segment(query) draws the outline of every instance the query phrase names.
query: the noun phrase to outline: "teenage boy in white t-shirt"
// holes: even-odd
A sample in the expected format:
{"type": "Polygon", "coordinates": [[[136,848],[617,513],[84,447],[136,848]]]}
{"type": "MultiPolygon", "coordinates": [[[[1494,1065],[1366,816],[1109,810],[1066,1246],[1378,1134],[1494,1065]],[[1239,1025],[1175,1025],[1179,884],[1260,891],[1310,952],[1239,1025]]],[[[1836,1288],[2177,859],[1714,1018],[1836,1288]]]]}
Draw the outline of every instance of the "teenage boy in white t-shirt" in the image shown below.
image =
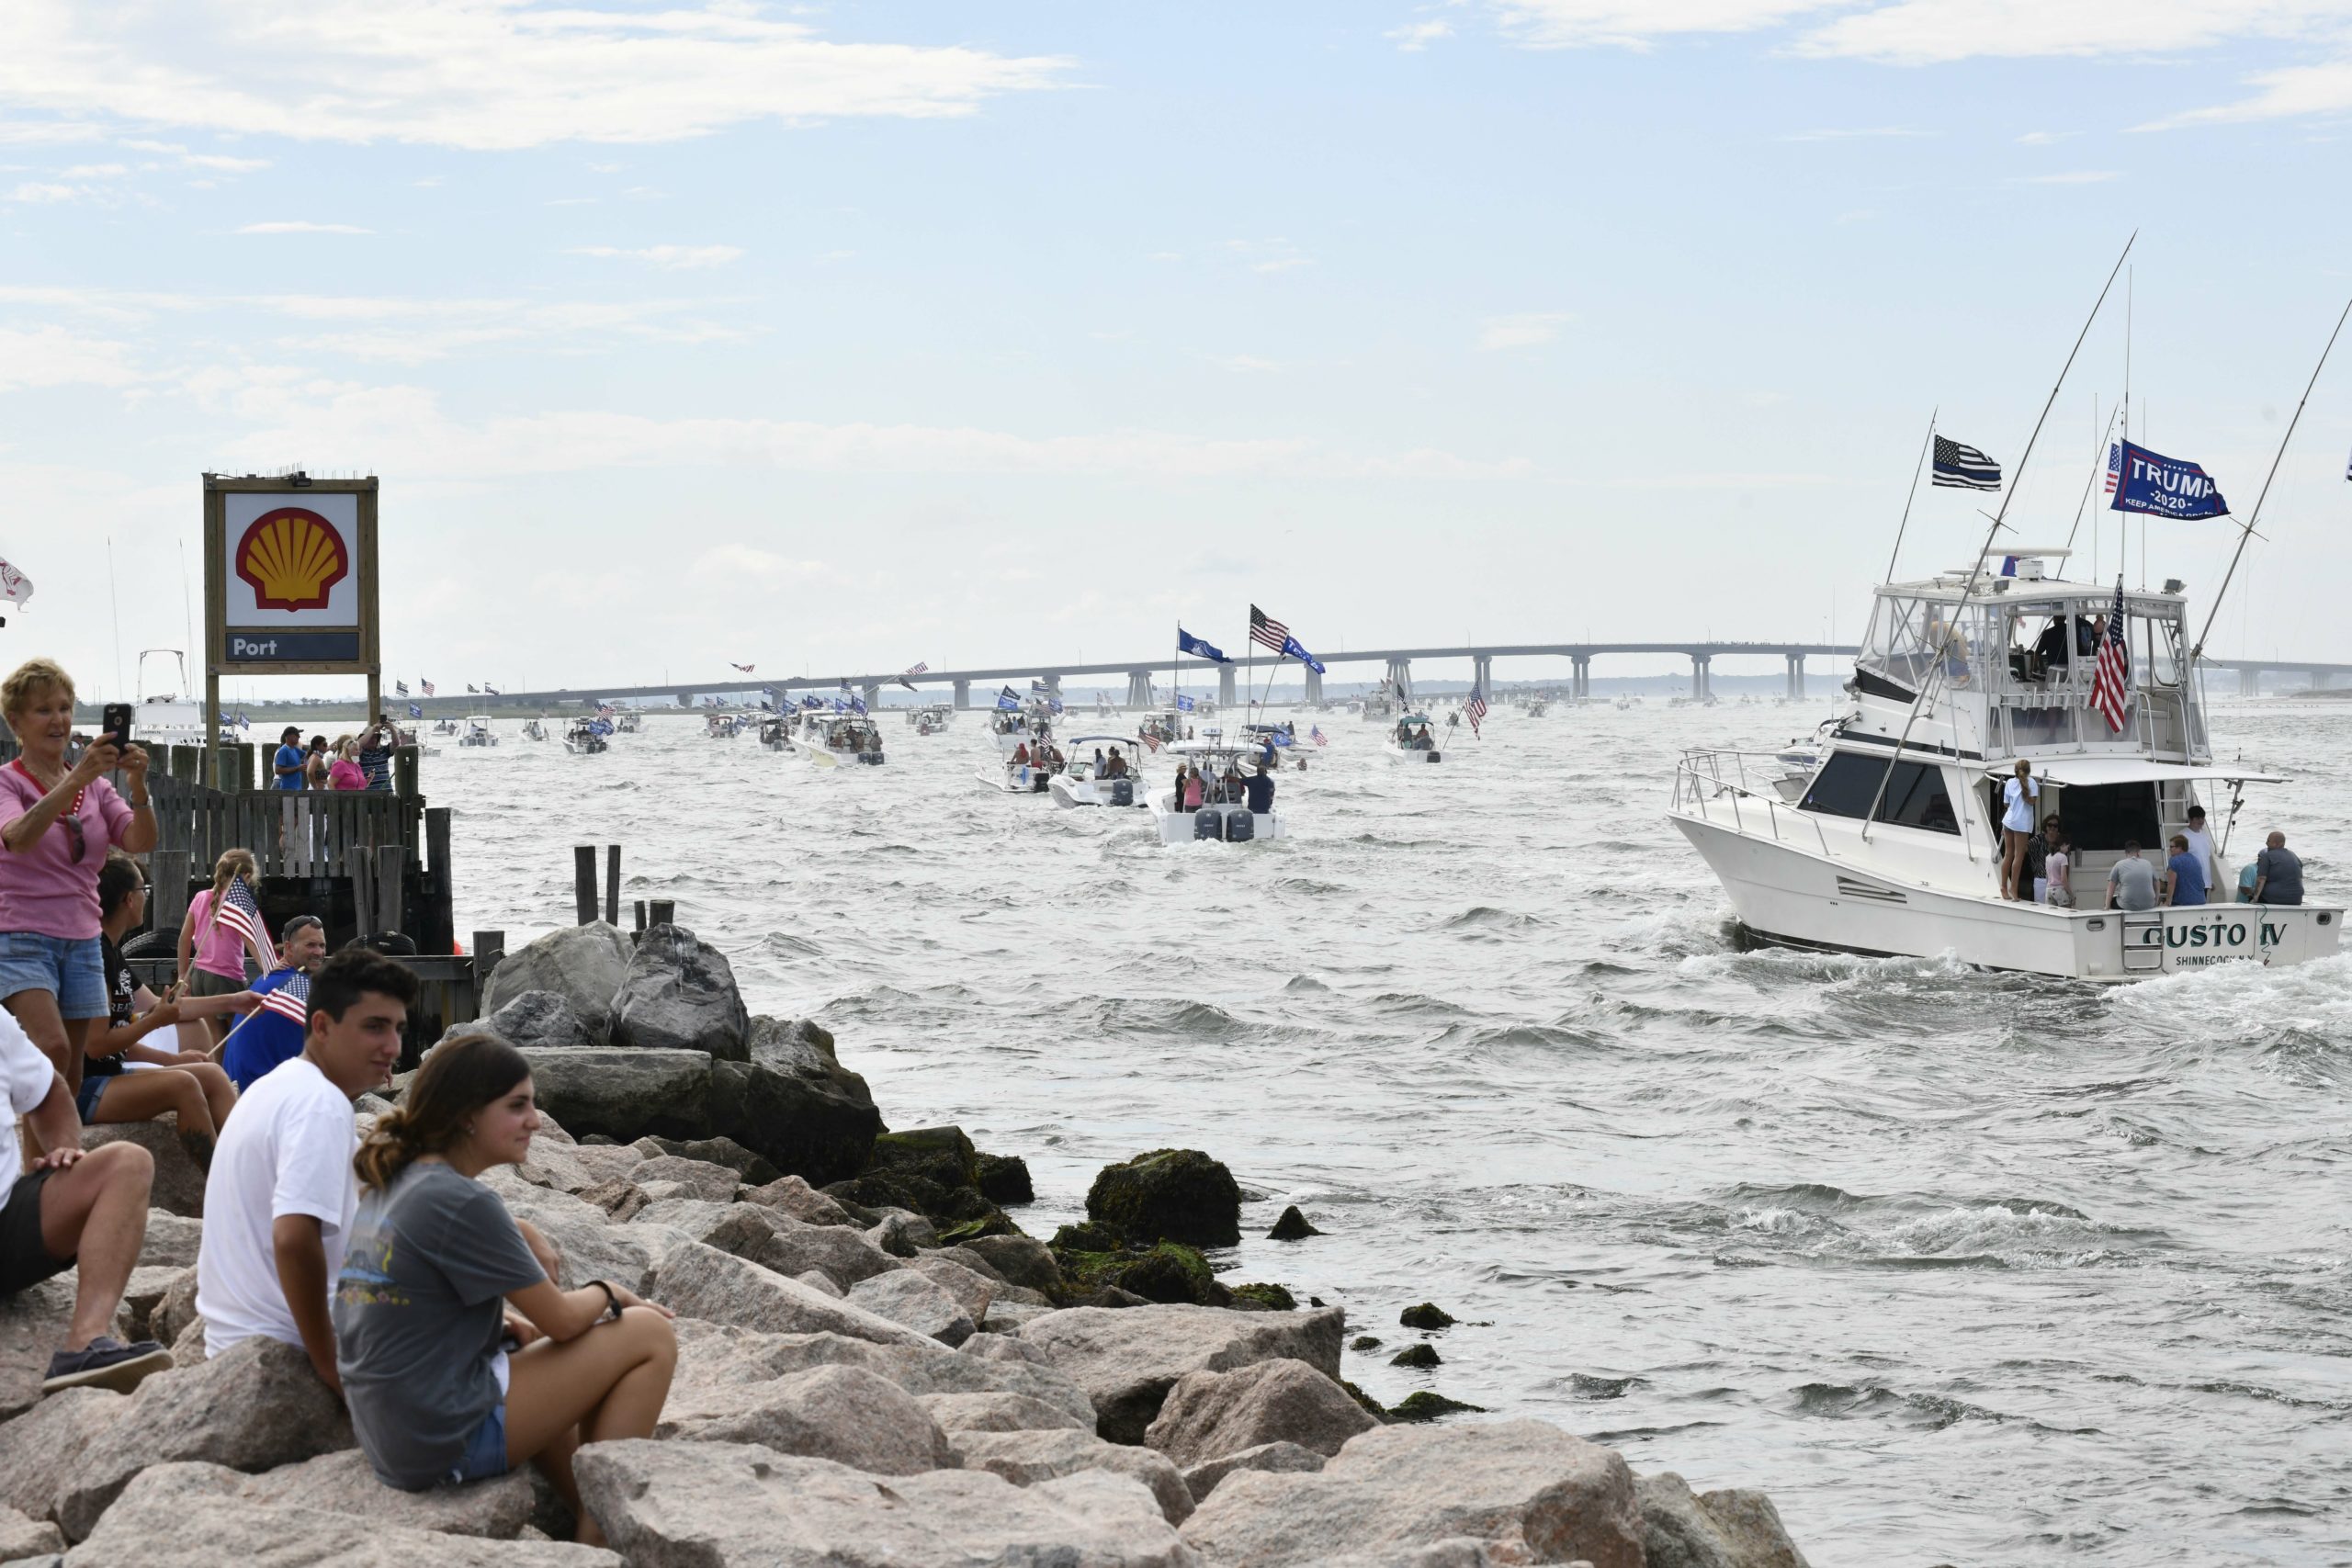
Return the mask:
{"type": "Polygon", "coordinates": [[[329,958],[311,980],[304,1052],[255,1080],[225,1124],[207,1182],[204,1235],[199,1251],[198,1308],[206,1326],[207,1355],[215,1358],[243,1339],[261,1335],[304,1348],[322,1381],[339,1389],[329,1299],[358,1201],[352,1157],[357,1146],[352,1101],[361,1093],[385,1086],[397,1064],[407,1016],[418,997],[417,982],[409,969],[372,950],[354,948],[329,958]]]}
{"type": "Polygon", "coordinates": [[[13,1017],[0,1011],[0,1163],[10,1179],[0,1203],[0,1299],[77,1267],[75,1303],[64,1346],[52,1355],[43,1393],[86,1384],[127,1392],[148,1375],[172,1367],[170,1354],[153,1340],[124,1346],[107,1334],[143,1244],[153,1159],[142,1146],[121,1141],[84,1153],[73,1091],[13,1017]],[[19,1153],[18,1119],[43,1153],[28,1167],[19,1153]]]}

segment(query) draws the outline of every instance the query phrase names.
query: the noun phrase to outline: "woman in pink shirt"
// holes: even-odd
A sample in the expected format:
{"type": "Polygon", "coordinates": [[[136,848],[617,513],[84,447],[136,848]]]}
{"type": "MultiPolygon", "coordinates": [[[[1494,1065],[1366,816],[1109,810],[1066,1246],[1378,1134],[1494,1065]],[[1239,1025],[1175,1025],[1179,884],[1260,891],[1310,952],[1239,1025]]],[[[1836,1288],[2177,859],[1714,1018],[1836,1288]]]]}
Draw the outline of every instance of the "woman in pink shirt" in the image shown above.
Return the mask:
{"type": "Polygon", "coordinates": [[[329,766],[327,788],[337,791],[363,790],[368,786],[365,774],[357,761],[358,748],[356,739],[345,736],[337,743],[335,759],[329,766]]]}
{"type": "MultiPolygon", "coordinates": [[[[250,850],[233,848],[223,852],[215,863],[213,886],[192,899],[178,934],[176,979],[188,995],[198,998],[238,993],[247,988],[245,955],[252,953],[257,974],[266,974],[279,966],[252,894],[259,878],[256,860],[250,850]],[[247,897],[236,898],[232,891],[242,883],[247,897]],[[239,912],[236,920],[222,918],[231,911],[239,912]]],[[[225,1036],[230,1020],[216,1014],[206,1019],[216,1046],[225,1036]]]]}
{"type": "Polygon", "coordinates": [[[148,755],[135,745],[119,750],[101,735],[69,769],[63,757],[73,728],[74,689],[69,674],[52,660],[36,658],[0,680],[0,712],[20,746],[19,757],[0,769],[0,1001],[78,1094],[85,1047],[93,1023],[109,1013],[99,930],[98,874],[112,846],[138,854],[153,849],[159,833],[147,792],[148,755]],[[128,802],[103,775],[119,768],[126,783],[128,802]]]}

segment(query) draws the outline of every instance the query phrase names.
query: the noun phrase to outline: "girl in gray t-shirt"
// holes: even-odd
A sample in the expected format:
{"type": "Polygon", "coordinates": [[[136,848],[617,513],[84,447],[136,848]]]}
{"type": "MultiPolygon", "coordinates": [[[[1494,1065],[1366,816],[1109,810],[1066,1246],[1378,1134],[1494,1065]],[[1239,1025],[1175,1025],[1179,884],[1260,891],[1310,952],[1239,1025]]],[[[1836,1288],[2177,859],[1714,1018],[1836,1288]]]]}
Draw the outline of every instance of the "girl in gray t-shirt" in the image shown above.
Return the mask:
{"type": "Polygon", "coordinates": [[[540,1122],[526,1057],[501,1040],[478,1034],[444,1043],[431,1053],[396,1109],[380,1118],[356,1159],[363,1193],[334,1304],[338,1368],[360,1446],[383,1482],[408,1491],[486,1478],[535,1460],[575,1510],[578,1540],[602,1545],[602,1531],[580,1506],[570,1461],[581,1443],[653,1435],[676,1359],[672,1314],[621,1286],[595,1280],[566,1292],[552,1283],[501,1199],[475,1179],[493,1166],[521,1163],[540,1122]]]}

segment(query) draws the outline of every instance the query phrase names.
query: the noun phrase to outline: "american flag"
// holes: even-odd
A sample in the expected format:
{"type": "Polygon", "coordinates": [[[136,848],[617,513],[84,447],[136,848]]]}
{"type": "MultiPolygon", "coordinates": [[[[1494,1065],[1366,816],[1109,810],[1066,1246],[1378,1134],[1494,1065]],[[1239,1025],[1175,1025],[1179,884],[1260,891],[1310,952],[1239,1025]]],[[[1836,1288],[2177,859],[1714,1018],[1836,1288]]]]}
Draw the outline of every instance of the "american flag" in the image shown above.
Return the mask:
{"type": "Polygon", "coordinates": [[[478,694],[478,689],[475,684],[470,682],[467,684],[467,690],[469,694],[478,694]]]}
{"type": "Polygon", "coordinates": [[[257,901],[249,885],[242,875],[233,878],[213,918],[218,924],[228,927],[247,942],[268,952],[271,944],[257,901]]]}
{"type": "Polygon", "coordinates": [[[903,672],[898,679],[899,683],[910,691],[916,690],[911,678],[927,672],[928,669],[927,661],[920,661],[903,672]]]}
{"type": "Polygon", "coordinates": [[[2111,495],[2115,492],[2119,484],[2121,468],[2121,444],[2116,443],[2110,445],[2104,486],[2105,492],[2111,495]]]}
{"type": "Polygon", "coordinates": [[[2125,633],[2125,611],[2122,583],[2120,578],[2115,601],[2097,660],[2090,704],[2106,718],[2113,733],[2123,729],[2131,671],[2130,656],[2125,633]]]}
{"type": "Polygon", "coordinates": [[[435,695],[435,688],[434,683],[427,680],[421,680],[420,684],[422,694],[428,698],[435,695]]]}
{"type": "Polygon", "coordinates": [[[1933,442],[1932,486],[1995,491],[2001,487],[2000,467],[1979,449],[1938,435],[1933,442]]]}
{"type": "Polygon", "coordinates": [[[1309,739],[1317,746],[1328,746],[1329,739],[1317,725],[1311,728],[1309,739]]]}
{"type": "Polygon", "coordinates": [[[730,667],[739,671],[747,674],[754,673],[755,665],[749,663],[737,663],[729,661],[730,667]]]}
{"type": "Polygon", "coordinates": [[[1139,738],[1148,752],[1155,754],[1161,745],[1160,739],[1155,735],[1148,731],[1141,734],[1139,738]]]}
{"type": "Polygon", "coordinates": [[[595,710],[601,716],[610,716],[616,713],[615,707],[609,703],[599,703],[595,710]]]}
{"type": "Polygon", "coordinates": [[[1480,690],[1475,685],[1464,705],[1463,712],[1474,729],[1474,737],[1478,736],[1480,722],[1488,711],[1487,705],[1480,690]]]}
{"type": "Polygon", "coordinates": [[[495,696],[500,694],[496,688],[485,682],[482,687],[482,694],[495,696]]]}
{"type": "Polygon", "coordinates": [[[1252,604],[1250,613],[1251,642],[1268,648],[1278,655],[1283,653],[1285,641],[1289,635],[1286,626],[1267,616],[1260,608],[1252,604]]]}
{"type": "Polygon", "coordinates": [[[296,971],[281,985],[262,996],[259,1002],[262,1007],[306,1027],[308,1022],[311,977],[307,973],[296,971]]]}

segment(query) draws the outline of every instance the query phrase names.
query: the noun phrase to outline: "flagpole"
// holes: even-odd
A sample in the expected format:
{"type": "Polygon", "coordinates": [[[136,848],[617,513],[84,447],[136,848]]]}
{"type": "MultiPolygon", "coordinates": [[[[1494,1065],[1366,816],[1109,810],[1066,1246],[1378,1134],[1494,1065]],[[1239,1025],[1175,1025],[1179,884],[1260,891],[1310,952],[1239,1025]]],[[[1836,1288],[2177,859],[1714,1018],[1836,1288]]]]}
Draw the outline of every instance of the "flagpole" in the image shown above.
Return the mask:
{"type": "Polygon", "coordinates": [[[2190,652],[2191,670],[2195,667],[2241,558],[2245,544],[2254,533],[2265,501],[2310,396],[2348,316],[2352,318],[2352,299],[2348,301],[2329,338],[2286,431],[2253,510],[2243,528],[2231,561],[2211,607],[2206,623],[2190,652]]]}
{"type": "Polygon", "coordinates": [[[1907,527],[1907,523],[1916,497],[1918,479],[1932,446],[1937,418],[1939,413],[1939,404],[1931,412],[1930,420],[1909,491],[1887,569],[1882,581],[1890,582],[1894,581],[1894,575],[1896,558],[1907,527]]]}
{"type": "MultiPolygon", "coordinates": [[[[1921,682],[1862,823],[1861,837],[1868,842],[1870,829],[1928,693],[1941,682],[1948,650],[1983,576],[1983,563],[1999,532],[2006,526],[2005,519],[2050,412],[2086,338],[2136,241],[2136,229],[2125,245],[2066,358],[2009,481],[1977,558],[1971,563],[1968,582],[1946,624],[1940,640],[1933,651],[1928,679],[1921,682]]],[[[1972,862],[1974,858],[1974,840],[1963,834],[1972,862]]]]}

